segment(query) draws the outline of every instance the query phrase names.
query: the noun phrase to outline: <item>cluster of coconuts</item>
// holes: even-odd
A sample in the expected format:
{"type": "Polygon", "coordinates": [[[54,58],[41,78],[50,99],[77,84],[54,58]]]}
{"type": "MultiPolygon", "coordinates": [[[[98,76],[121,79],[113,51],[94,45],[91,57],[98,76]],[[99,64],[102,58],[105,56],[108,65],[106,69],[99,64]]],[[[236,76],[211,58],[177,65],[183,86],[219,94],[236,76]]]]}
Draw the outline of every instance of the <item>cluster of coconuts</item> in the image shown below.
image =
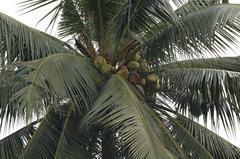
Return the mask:
{"type": "Polygon", "coordinates": [[[117,73],[114,67],[106,62],[106,59],[102,56],[97,56],[94,61],[95,66],[102,72],[102,74],[114,73],[116,72],[116,74],[127,80],[133,84],[137,86],[141,86],[144,88],[148,87],[150,89],[159,90],[160,88],[160,82],[158,76],[151,71],[150,66],[146,63],[148,62],[141,61],[141,58],[139,54],[137,52],[136,54],[132,56],[130,60],[126,65],[122,65],[119,70],[118,69],[117,73]]]}
{"type": "Polygon", "coordinates": [[[107,74],[110,73],[115,70],[113,66],[112,65],[107,63],[106,59],[102,56],[98,55],[100,56],[97,56],[94,60],[94,64],[103,74],[107,74]]]}

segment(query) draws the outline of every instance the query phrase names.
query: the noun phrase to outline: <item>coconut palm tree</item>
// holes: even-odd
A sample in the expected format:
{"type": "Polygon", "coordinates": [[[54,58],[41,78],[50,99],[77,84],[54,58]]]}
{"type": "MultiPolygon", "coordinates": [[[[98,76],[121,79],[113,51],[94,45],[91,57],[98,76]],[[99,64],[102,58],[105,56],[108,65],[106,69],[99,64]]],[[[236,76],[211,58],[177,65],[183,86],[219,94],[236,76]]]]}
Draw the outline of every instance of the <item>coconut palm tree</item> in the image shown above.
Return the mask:
{"type": "Polygon", "coordinates": [[[26,13],[50,5],[54,7],[45,16],[53,15],[49,27],[57,23],[60,38],[71,39],[66,42],[40,31],[33,29],[0,12],[0,125],[3,132],[16,123],[26,121],[26,125],[22,128],[0,140],[0,159],[6,159],[236,159],[240,158],[240,149],[200,124],[196,119],[203,118],[205,123],[212,123],[213,129],[222,124],[227,132],[231,132],[237,125],[240,118],[240,57],[224,57],[218,56],[239,45],[240,19],[240,5],[228,4],[227,0],[150,0],[25,0],[19,4],[26,13]]]}

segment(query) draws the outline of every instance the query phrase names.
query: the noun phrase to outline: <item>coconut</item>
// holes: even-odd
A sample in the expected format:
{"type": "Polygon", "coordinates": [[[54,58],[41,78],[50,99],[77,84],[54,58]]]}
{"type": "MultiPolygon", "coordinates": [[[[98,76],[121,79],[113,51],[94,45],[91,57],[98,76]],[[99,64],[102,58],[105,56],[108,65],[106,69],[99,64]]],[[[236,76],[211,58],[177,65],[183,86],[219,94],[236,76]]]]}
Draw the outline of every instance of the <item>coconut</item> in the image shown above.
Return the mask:
{"type": "Polygon", "coordinates": [[[140,69],[144,72],[150,72],[150,68],[148,64],[146,63],[148,62],[143,62],[141,63],[140,64],[140,69]]]}
{"type": "Polygon", "coordinates": [[[129,72],[127,67],[126,66],[122,66],[116,74],[117,75],[118,75],[127,80],[129,75],[129,72]]]}
{"type": "Polygon", "coordinates": [[[140,66],[140,64],[136,61],[130,61],[127,66],[130,70],[137,70],[140,66]]]}
{"type": "Polygon", "coordinates": [[[155,90],[159,90],[160,88],[160,84],[159,80],[158,80],[155,86],[155,90]]]}
{"type": "Polygon", "coordinates": [[[112,71],[113,70],[113,66],[109,64],[104,65],[101,69],[101,72],[106,73],[108,73],[112,71]]]}
{"type": "Polygon", "coordinates": [[[142,86],[146,86],[146,82],[147,84],[146,79],[142,79],[141,82],[142,86]]]}
{"type": "Polygon", "coordinates": [[[139,82],[140,78],[139,74],[135,71],[131,71],[129,74],[129,81],[134,84],[137,84],[139,82]]]}
{"type": "Polygon", "coordinates": [[[158,79],[157,75],[155,74],[150,74],[147,76],[147,80],[150,82],[152,82],[156,83],[158,79]]]}
{"type": "Polygon", "coordinates": [[[141,57],[139,54],[140,53],[136,53],[133,57],[132,60],[135,61],[139,61],[141,57]]]}
{"type": "Polygon", "coordinates": [[[106,59],[102,56],[97,56],[94,61],[95,66],[99,69],[100,69],[104,66],[107,65],[106,59]]]}

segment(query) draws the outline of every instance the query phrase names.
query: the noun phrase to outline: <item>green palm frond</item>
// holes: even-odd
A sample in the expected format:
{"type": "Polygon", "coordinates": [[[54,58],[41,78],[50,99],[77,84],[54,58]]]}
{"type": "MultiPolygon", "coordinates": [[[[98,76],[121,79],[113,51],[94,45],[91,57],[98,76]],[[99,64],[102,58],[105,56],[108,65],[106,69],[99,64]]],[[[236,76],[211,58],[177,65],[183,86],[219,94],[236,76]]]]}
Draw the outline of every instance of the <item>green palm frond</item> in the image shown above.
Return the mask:
{"type": "Polygon", "coordinates": [[[92,155],[89,151],[90,151],[87,147],[89,143],[89,139],[82,134],[78,133],[77,129],[80,121],[81,121],[79,117],[75,116],[70,103],[66,104],[62,104],[58,105],[57,109],[52,109],[46,114],[38,128],[36,132],[33,136],[31,140],[27,145],[22,154],[21,159],[30,159],[33,157],[45,159],[54,158],[58,159],[62,159],[66,158],[73,159],[77,158],[82,159],[90,159],[92,155]]]}
{"type": "Polygon", "coordinates": [[[112,18],[118,14],[121,8],[124,4],[124,0],[114,0],[110,1],[106,0],[91,0],[87,1],[83,1],[82,3],[84,8],[85,13],[93,17],[92,22],[91,22],[94,26],[94,28],[93,28],[100,43],[102,40],[100,39],[102,39],[105,33],[105,28],[112,19],[112,18]]]}
{"type": "Polygon", "coordinates": [[[20,4],[24,12],[30,12],[46,6],[53,6],[40,21],[45,18],[52,15],[49,26],[53,25],[58,22],[59,35],[70,40],[76,49],[52,36],[26,26],[0,12],[0,128],[9,127],[21,120],[41,119],[39,123],[34,122],[19,130],[0,141],[0,158],[7,159],[110,159],[235,159],[240,158],[240,149],[196,122],[199,117],[209,124],[209,120],[217,128],[221,123],[229,134],[240,120],[240,57],[220,57],[204,59],[205,55],[219,55],[228,48],[232,48],[239,44],[240,20],[240,5],[222,4],[228,0],[99,0],[23,0],[20,4]],[[180,61],[185,58],[189,60],[180,61]]]}
{"type": "Polygon", "coordinates": [[[90,146],[90,140],[88,137],[90,136],[85,136],[77,130],[81,120],[81,119],[77,116],[73,114],[75,113],[70,110],[66,119],[64,123],[63,129],[61,133],[56,151],[54,158],[59,159],[77,159],[75,158],[84,159],[91,159],[92,157],[91,151],[93,152],[90,146]]]}
{"type": "MultiPolygon", "coordinates": [[[[50,22],[52,24],[56,21],[59,16],[61,17],[59,24],[59,32],[61,36],[66,36],[68,35],[79,34],[79,32],[86,42],[92,42],[91,40],[98,42],[100,50],[104,50],[103,47],[110,47],[106,44],[112,40],[112,33],[113,32],[109,33],[109,28],[113,29],[112,24],[113,20],[112,19],[120,13],[120,9],[124,6],[126,0],[114,0],[110,1],[106,0],[90,0],[86,1],[86,0],[82,1],[62,0],[58,2],[58,4],[56,0],[51,1],[52,0],[27,0],[20,3],[23,10],[30,9],[31,12],[39,8],[44,7],[52,3],[55,3],[55,6],[51,12],[55,12],[55,13],[50,22]]],[[[50,15],[50,12],[44,17],[50,15]]],[[[108,52],[112,52],[109,49],[108,52]]]]}
{"type": "Polygon", "coordinates": [[[92,40],[94,37],[91,24],[89,24],[89,20],[85,14],[86,13],[82,13],[81,9],[82,7],[74,3],[74,1],[70,0],[66,0],[63,5],[62,8],[62,12],[60,22],[58,23],[59,35],[61,37],[73,36],[73,38],[75,41],[75,45],[77,49],[84,54],[93,58],[96,56],[96,51],[93,44],[92,40]]]}
{"type": "Polygon", "coordinates": [[[186,4],[181,4],[180,7],[177,8],[175,12],[177,15],[181,17],[191,13],[200,9],[202,9],[206,7],[215,5],[220,3],[221,0],[191,0],[185,3],[186,4]]]}
{"type": "Polygon", "coordinates": [[[61,19],[59,23],[59,34],[61,37],[65,37],[71,35],[78,34],[82,34],[83,32],[90,31],[85,29],[87,29],[85,25],[86,21],[84,21],[85,16],[79,14],[82,14],[78,12],[78,6],[71,0],[66,0],[63,5],[62,13],[61,15],[61,19]]]}
{"type": "MultiPolygon", "coordinates": [[[[115,44],[114,48],[112,52],[113,52],[120,47],[120,51],[122,48],[121,43],[123,43],[127,40],[131,39],[132,38],[136,40],[137,40],[135,35],[141,36],[146,34],[147,33],[151,35],[152,35],[155,30],[156,32],[156,28],[159,28],[159,23],[163,24],[167,23],[171,23],[173,21],[177,18],[177,16],[174,12],[172,7],[168,1],[160,0],[154,0],[150,3],[146,0],[137,0],[135,1],[127,0],[124,5],[118,14],[112,19],[112,23],[109,24],[108,30],[111,30],[109,34],[107,36],[112,36],[111,42],[115,41],[114,45],[115,44]]],[[[119,56],[123,56],[118,51],[119,56]]]]}
{"type": "Polygon", "coordinates": [[[169,2],[162,0],[155,0],[150,3],[149,4],[147,0],[140,1],[142,0],[139,0],[135,2],[132,2],[132,10],[128,12],[130,12],[131,13],[129,21],[129,26],[132,32],[133,31],[144,32],[149,31],[148,27],[153,27],[154,25],[156,26],[161,22],[168,23],[172,23],[177,18],[175,13],[174,12],[172,7],[169,2]]]}
{"type": "Polygon", "coordinates": [[[172,151],[172,154],[165,146],[164,140],[157,135],[162,135],[156,132],[155,125],[156,123],[152,120],[152,116],[148,113],[149,109],[144,103],[135,93],[134,89],[122,78],[117,76],[113,76],[108,82],[103,90],[101,94],[94,104],[94,107],[83,121],[83,129],[84,125],[89,127],[94,126],[102,126],[107,127],[111,129],[118,134],[121,139],[121,144],[129,151],[128,153],[134,158],[141,158],[152,159],[165,158],[163,159],[177,158],[172,151]]]}
{"type": "MultiPolygon", "coordinates": [[[[66,117],[61,114],[57,113],[54,109],[50,109],[46,115],[44,117],[37,129],[37,130],[32,137],[31,141],[28,143],[23,152],[21,156],[17,156],[21,159],[30,159],[34,158],[39,159],[37,158],[45,159],[49,159],[54,158],[55,153],[57,148],[59,139],[61,135],[61,132],[63,128],[63,124],[66,118],[66,117]]],[[[60,105],[58,109],[62,110],[63,111],[65,105],[60,105]]]]}
{"type": "MultiPolygon", "coordinates": [[[[192,120],[181,115],[177,115],[177,116],[176,120],[194,136],[205,148],[207,150],[215,157],[213,158],[230,159],[228,158],[234,159],[238,159],[240,156],[240,148],[237,147],[230,143],[226,140],[219,136],[215,133],[197,123],[192,120]]],[[[174,130],[177,132],[180,130],[174,130]]],[[[176,127],[172,128],[175,129],[175,128],[176,127]]]]}
{"type": "Polygon", "coordinates": [[[1,69],[0,70],[0,126],[2,130],[3,126],[7,127],[5,128],[9,127],[15,123],[17,123],[18,118],[17,111],[15,108],[15,107],[17,104],[17,102],[11,100],[14,94],[21,90],[25,87],[27,86],[27,82],[20,78],[20,76],[26,74],[27,72],[27,70],[25,71],[21,69],[18,69],[17,71],[17,66],[15,65],[8,65],[8,66],[1,69]]]}
{"type": "Polygon", "coordinates": [[[184,112],[190,112],[197,117],[203,114],[206,121],[210,119],[208,117],[209,115],[214,126],[217,126],[221,120],[226,128],[234,128],[236,123],[235,117],[239,118],[239,102],[239,88],[238,86],[240,74],[239,72],[240,68],[240,61],[239,57],[227,57],[223,58],[214,58],[208,59],[190,60],[177,62],[162,66],[163,70],[158,73],[161,77],[162,85],[161,83],[162,92],[173,100],[176,104],[177,110],[184,112]]]}
{"type": "Polygon", "coordinates": [[[38,120],[31,123],[20,129],[8,136],[0,140],[0,158],[5,159],[10,159],[17,158],[22,152],[27,144],[28,144],[36,130],[36,125],[41,121],[39,120],[38,120]]]}
{"type": "Polygon", "coordinates": [[[38,23],[39,23],[44,19],[47,17],[51,16],[51,19],[47,27],[46,26],[46,30],[50,27],[55,25],[57,19],[61,12],[63,6],[64,0],[31,0],[24,0],[17,4],[20,6],[20,11],[21,11],[25,14],[36,10],[40,8],[45,7],[50,5],[54,5],[53,6],[41,19],[40,18],[38,23]]]}
{"type": "Polygon", "coordinates": [[[146,40],[144,46],[147,58],[152,61],[156,61],[156,62],[169,59],[173,60],[179,55],[183,56],[184,55],[198,56],[202,55],[211,54],[217,55],[221,52],[230,47],[230,42],[233,45],[238,43],[238,40],[236,38],[238,30],[239,25],[238,20],[240,14],[239,10],[240,6],[238,5],[228,5],[217,5],[204,8],[191,13],[185,16],[179,18],[174,24],[170,24],[165,27],[156,34],[150,38],[146,40]]]}
{"type": "Polygon", "coordinates": [[[149,1],[145,0],[137,0],[135,1],[128,1],[125,5],[125,6],[122,10],[122,12],[118,18],[117,21],[118,26],[116,27],[119,27],[118,32],[118,36],[122,36],[123,35],[125,30],[129,30],[136,33],[142,33],[147,31],[148,32],[152,29],[150,28],[158,27],[158,23],[164,22],[165,23],[169,22],[169,23],[173,22],[176,18],[176,14],[174,13],[173,9],[169,3],[168,1],[160,0],[154,0],[149,3],[149,1]]]}
{"type": "Polygon", "coordinates": [[[38,59],[55,53],[64,52],[68,53],[72,53],[74,52],[67,48],[70,47],[65,43],[58,39],[44,33],[31,28],[6,15],[2,13],[0,13],[0,47],[1,65],[5,65],[13,62],[14,61],[24,61],[38,59]]]}
{"type": "Polygon", "coordinates": [[[205,156],[211,154],[213,158],[229,159],[227,158],[235,159],[239,158],[240,153],[240,149],[210,130],[189,118],[186,117],[171,109],[169,105],[165,103],[164,106],[162,105],[164,103],[160,104],[156,104],[154,107],[157,111],[159,115],[159,118],[168,126],[169,130],[172,134],[173,135],[176,142],[181,145],[185,152],[188,152],[189,157],[194,159],[197,158],[197,159],[202,158],[209,158],[205,156]],[[200,150],[207,153],[204,155],[201,152],[196,152],[200,150]],[[192,142],[191,144],[189,143],[192,142]]]}
{"type": "MultiPolygon", "coordinates": [[[[89,108],[89,104],[96,98],[97,92],[96,83],[100,81],[100,77],[90,60],[84,57],[79,56],[70,54],[55,54],[42,59],[37,60],[28,62],[21,63],[19,67],[15,72],[18,73],[14,76],[23,80],[23,84],[24,82],[26,86],[14,94],[9,95],[12,101],[16,104],[10,109],[12,109],[18,112],[17,115],[24,116],[27,120],[32,118],[33,115],[40,116],[44,114],[48,108],[48,105],[59,101],[60,99],[63,102],[70,100],[75,104],[75,111],[83,114],[87,112],[89,108]]],[[[9,113],[2,110],[1,113],[9,113]]],[[[11,87],[15,88],[13,82],[11,87]]],[[[20,83],[14,83],[19,86],[20,83]]]]}
{"type": "Polygon", "coordinates": [[[181,146],[188,155],[189,158],[196,159],[214,159],[214,158],[202,144],[195,138],[194,137],[186,128],[181,125],[177,119],[170,115],[165,112],[162,114],[160,114],[160,119],[165,120],[165,123],[168,127],[175,139],[181,146]],[[164,117],[165,116],[167,117],[164,117]]]}
{"type": "MultiPolygon", "coordinates": [[[[39,8],[46,6],[50,4],[56,3],[56,2],[60,0],[24,0],[21,2],[17,4],[20,5],[23,11],[24,10],[28,10],[25,12],[30,12],[39,8]]],[[[60,4],[64,1],[61,0],[60,3],[59,3],[56,5],[55,6],[54,8],[58,8],[56,6],[59,6],[60,8],[60,4]]]]}

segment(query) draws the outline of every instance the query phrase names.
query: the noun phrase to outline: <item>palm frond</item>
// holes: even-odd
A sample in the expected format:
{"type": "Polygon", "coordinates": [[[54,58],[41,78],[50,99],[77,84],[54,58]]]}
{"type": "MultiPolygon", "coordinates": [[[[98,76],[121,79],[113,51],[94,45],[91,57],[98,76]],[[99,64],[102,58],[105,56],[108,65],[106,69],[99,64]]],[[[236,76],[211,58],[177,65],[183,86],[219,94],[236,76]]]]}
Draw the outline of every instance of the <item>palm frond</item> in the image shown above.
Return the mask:
{"type": "MultiPolygon", "coordinates": [[[[61,115],[53,110],[55,109],[50,109],[41,122],[41,123],[32,137],[31,141],[28,143],[24,150],[24,151],[21,156],[17,156],[21,159],[29,159],[36,158],[47,159],[54,158],[59,139],[61,135],[61,132],[63,128],[63,124],[67,116],[63,116],[62,112],[61,115]]],[[[63,109],[65,105],[61,105],[58,109],[63,109]]]]}
{"type": "Polygon", "coordinates": [[[61,19],[59,23],[59,34],[61,37],[65,37],[71,35],[80,34],[84,32],[85,31],[86,33],[86,27],[84,23],[87,23],[85,22],[84,21],[84,16],[79,14],[83,14],[77,10],[79,9],[78,6],[71,0],[66,0],[63,5],[62,13],[61,15],[61,19]]]}
{"type": "Polygon", "coordinates": [[[156,124],[152,119],[152,115],[149,114],[149,111],[151,111],[135,92],[133,88],[122,78],[117,76],[113,76],[108,82],[103,90],[101,94],[94,104],[93,108],[88,115],[84,118],[83,123],[81,128],[84,129],[86,126],[90,127],[95,126],[101,126],[109,128],[113,130],[118,135],[121,140],[120,144],[124,147],[133,158],[141,159],[145,158],[147,159],[164,158],[168,159],[173,158],[177,158],[176,152],[169,150],[165,147],[164,138],[160,132],[156,132],[156,130],[160,131],[160,129],[155,128],[156,124]]]}
{"type": "MultiPolygon", "coordinates": [[[[168,126],[169,130],[172,134],[173,135],[176,142],[181,145],[186,152],[188,152],[189,157],[195,159],[195,158],[199,158],[197,150],[204,148],[203,152],[204,151],[209,151],[206,153],[210,153],[214,158],[228,159],[229,158],[235,159],[239,158],[240,149],[210,130],[189,118],[186,117],[171,109],[171,106],[161,101],[161,100],[157,102],[159,103],[154,105],[155,110],[156,110],[159,115],[159,118],[168,126]],[[187,140],[192,140],[193,142],[191,145],[189,141],[187,140]],[[189,148],[189,145],[193,147],[189,148]],[[196,151],[193,154],[192,151],[196,151]],[[191,137],[188,138],[189,134],[191,137]]],[[[199,153],[199,155],[203,154],[204,153],[199,153]]]]}
{"type": "Polygon", "coordinates": [[[71,0],[66,0],[68,1],[64,1],[64,3],[62,7],[62,12],[60,22],[58,23],[59,35],[61,37],[74,36],[76,48],[80,50],[80,52],[84,53],[84,54],[93,58],[96,56],[96,51],[94,47],[92,40],[94,36],[92,35],[93,33],[91,24],[89,24],[89,20],[83,12],[82,7],[76,4],[71,0]]]}
{"type": "Polygon", "coordinates": [[[61,133],[56,151],[54,158],[61,159],[77,159],[75,158],[84,159],[91,159],[92,157],[91,151],[93,152],[91,148],[90,146],[89,148],[90,142],[89,134],[88,136],[85,136],[78,131],[78,127],[81,121],[81,120],[79,117],[79,116],[74,115],[74,111],[73,113],[71,109],[68,113],[68,115],[64,123],[62,132],[61,133]]]}
{"type": "Polygon", "coordinates": [[[174,24],[170,24],[166,26],[162,29],[156,34],[150,38],[146,40],[144,45],[146,57],[150,60],[156,62],[176,59],[178,55],[179,56],[197,56],[209,54],[218,55],[227,48],[229,48],[237,44],[238,44],[237,35],[239,25],[238,20],[240,14],[239,10],[240,6],[236,5],[225,4],[223,5],[216,5],[204,8],[191,13],[176,20],[174,24]]]}
{"type": "Polygon", "coordinates": [[[170,128],[169,129],[177,142],[179,143],[184,150],[188,155],[189,158],[196,159],[214,159],[214,158],[202,144],[195,138],[192,135],[186,128],[181,125],[177,119],[165,112],[162,114],[160,114],[160,119],[164,120],[166,125],[170,128]],[[164,117],[165,116],[167,117],[164,117]]]}
{"type": "Polygon", "coordinates": [[[154,0],[149,3],[149,1],[145,0],[137,0],[135,1],[127,1],[119,16],[116,16],[117,20],[118,29],[117,30],[117,38],[121,38],[126,30],[136,33],[142,34],[142,33],[151,31],[152,28],[157,27],[159,23],[170,23],[174,21],[177,18],[175,13],[174,12],[172,7],[168,1],[160,0],[154,0]]]}
{"type": "Polygon", "coordinates": [[[123,0],[116,0],[110,1],[102,0],[98,1],[94,0],[89,0],[91,1],[87,1],[83,2],[84,8],[86,13],[90,13],[88,14],[96,17],[94,18],[96,22],[95,22],[98,27],[99,31],[99,34],[103,34],[104,28],[112,18],[113,17],[118,13],[122,6],[123,0]]]}
{"type": "Polygon", "coordinates": [[[25,159],[29,159],[33,157],[45,159],[53,158],[62,159],[66,158],[73,159],[77,158],[82,159],[88,159],[92,158],[92,154],[93,150],[90,144],[90,140],[89,136],[85,136],[77,130],[82,118],[73,111],[73,103],[69,102],[66,104],[58,104],[55,108],[51,107],[47,114],[43,118],[41,123],[30,141],[24,148],[24,150],[20,158],[25,159]]]}
{"type": "Polygon", "coordinates": [[[77,114],[73,111],[73,103],[69,102],[66,104],[62,104],[58,105],[54,110],[53,106],[44,117],[36,132],[29,143],[27,145],[22,154],[21,158],[25,159],[29,159],[33,157],[46,159],[51,158],[64,159],[66,158],[73,159],[77,158],[82,159],[92,159],[92,154],[96,149],[90,144],[94,141],[89,141],[93,138],[88,134],[87,136],[78,131],[78,127],[81,121],[82,117],[77,114]]]}
{"type": "Polygon", "coordinates": [[[184,2],[186,3],[180,5],[176,10],[175,13],[180,17],[188,15],[186,14],[191,14],[191,13],[200,9],[202,9],[206,7],[215,5],[220,3],[221,0],[191,0],[187,2],[184,2]]]}
{"type": "Polygon", "coordinates": [[[205,121],[208,121],[210,115],[213,126],[217,126],[221,120],[226,128],[234,128],[236,122],[235,117],[239,118],[239,91],[238,86],[240,74],[239,72],[240,64],[239,57],[226,57],[224,58],[216,58],[208,59],[190,60],[177,62],[166,65],[163,66],[163,71],[158,72],[161,77],[162,84],[162,92],[173,100],[176,104],[176,109],[184,113],[190,112],[197,117],[203,114],[205,121]]]}
{"type": "Polygon", "coordinates": [[[8,65],[8,66],[1,69],[0,70],[0,124],[1,132],[4,125],[6,129],[8,127],[18,122],[17,121],[19,116],[16,114],[18,114],[15,108],[15,107],[17,104],[17,102],[11,101],[11,99],[15,93],[16,93],[26,87],[28,83],[20,78],[20,76],[26,74],[27,72],[27,70],[25,71],[19,68],[18,70],[17,67],[17,66],[13,64],[12,65],[8,65]]]}
{"type": "MultiPolygon", "coordinates": [[[[195,122],[192,120],[181,115],[177,115],[177,116],[176,120],[186,129],[204,146],[206,150],[207,150],[211,153],[214,158],[229,159],[229,158],[234,159],[238,159],[240,156],[240,149],[221,137],[216,134],[208,129],[195,122]]],[[[176,132],[180,130],[175,130],[176,132]]],[[[175,128],[176,127],[172,128],[175,129],[175,128]]]]}
{"type": "MultiPolygon", "coordinates": [[[[11,117],[18,116],[23,116],[26,120],[31,119],[33,115],[39,116],[43,115],[46,111],[48,109],[48,105],[59,101],[64,102],[71,100],[75,105],[75,111],[81,114],[83,114],[88,111],[90,103],[96,98],[97,92],[96,83],[100,81],[100,76],[95,69],[92,63],[87,58],[75,55],[69,54],[55,54],[42,59],[26,62],[19,64],[15,71],[16,75],[14,76],[18,82],[16,83],[12,83],[12,89],[15,89],[15,85],[19,86],[22,83],[19,81],[23,81],[24,87],[17,92],[14,90],[11,92],[16,92],[15,94],[11,94],[7,97],[11,97],[7,101],[16,103],[9,109],[13,109],[16,113],[11,117]]],[[[7,103],[4,109],[1,110],[2,115],[9,113],[9,111],[5,111],[8,107],[7,103]]]]}
{"type": "Polygon", "coordinates": [[[0,158],[5,159],[10,159],[17,158],[23,151],[26,145],[28,144],[36,130],[36,125],[41,121],[39,120],[38,120],[31,123],[20,129],[8,136],[0,140],[0,158]]]}
{"type": "Polygon", "coordinates": [[[47,17],[51,16],[51,19],[47,27],[46,26],[46,30],[50,28],[52,25],[52,28],[55,24],[57,19],[61,12],[63,6],[64,0],[31,0],[24,0],[21,2],[17,4],[20,6],[20,11],[22,11],[24,15],[25,14],[36,10],[47,6],[52,5],[52,7],[49,12],[48,12],[40,19],[39,19],[38,23],[39,23],[44,19],[47,17]]]}
{"type": "MultiPolygon", "coordinates": [[[[118,50],[124,50],[121,45],[122,44],[127,41],[128,42],[132,40],[139,41],[135,35],[142,36],[142,35],[148,33],[152,35],[153,32],[156,31],[156,28],[159,28],[159,23],[170,23],[176,19],[177,17],[168,1],[160,0],[154,0],[149,3],[149,1],[143,0],[138,0],[134,1],[128,0],[124,4],[118,14],[112,18],[111,22],[108,26],[108,32],[107,37],[112,37],[108,40],[111,42],[114,41],[114,45],[111,52],[118,56],[125,56],[125,54],[118,50]]],[[[139,42],[137,46],[141,43],[139,42]]],[[[134,47],[131,49],[135,49],[134,47]]],[[[113,58],[116,59],[116,57],[113,58]]]]}
{"type": "Polygon", "coordinates": [[[2,13],[0,13],[0,47],[1,65],[5,65],[13,62],[14,61],[24,61],[38,59],[56,53],[63,52],[70,53],[74,53],[69,49],[68,48],[69,46],[65,43],[51,36],[31,28],[13,19],[2,13]]]}
{"type": "MultiPolygon", "coordinates": [[[[60,15],[61,19],[59,23],[60,35],[63,36],[77,34],[80,32],[84,37],[84,39],[88,38],[88,44],[92,40],[98,43],[100,50],[104,50],[103,47],[110,47],[106,44],[110,41],[112,35],[109,32],[109,25],[111,26],[113,17],[114,17],[118,14],[125,3],[125,0],[111,0],[113,1],[103,0],[76,1],[68,0],[62,0],[58,2],[58,4],[56,0],[26,0],[19,4],[23,5],[23,10],[30,9],[30,11],[36,10],[39,8],[44,7],[52,3],[56,3],[54,8],[53,8],[52,12],[56,12],[55,13],[50,23],[55,22],[60,15]]],[[[50,13],[46,14],[50,16],[50,13]]],[[[108,52],[112,52],[109,49],[108,52]]]]}

